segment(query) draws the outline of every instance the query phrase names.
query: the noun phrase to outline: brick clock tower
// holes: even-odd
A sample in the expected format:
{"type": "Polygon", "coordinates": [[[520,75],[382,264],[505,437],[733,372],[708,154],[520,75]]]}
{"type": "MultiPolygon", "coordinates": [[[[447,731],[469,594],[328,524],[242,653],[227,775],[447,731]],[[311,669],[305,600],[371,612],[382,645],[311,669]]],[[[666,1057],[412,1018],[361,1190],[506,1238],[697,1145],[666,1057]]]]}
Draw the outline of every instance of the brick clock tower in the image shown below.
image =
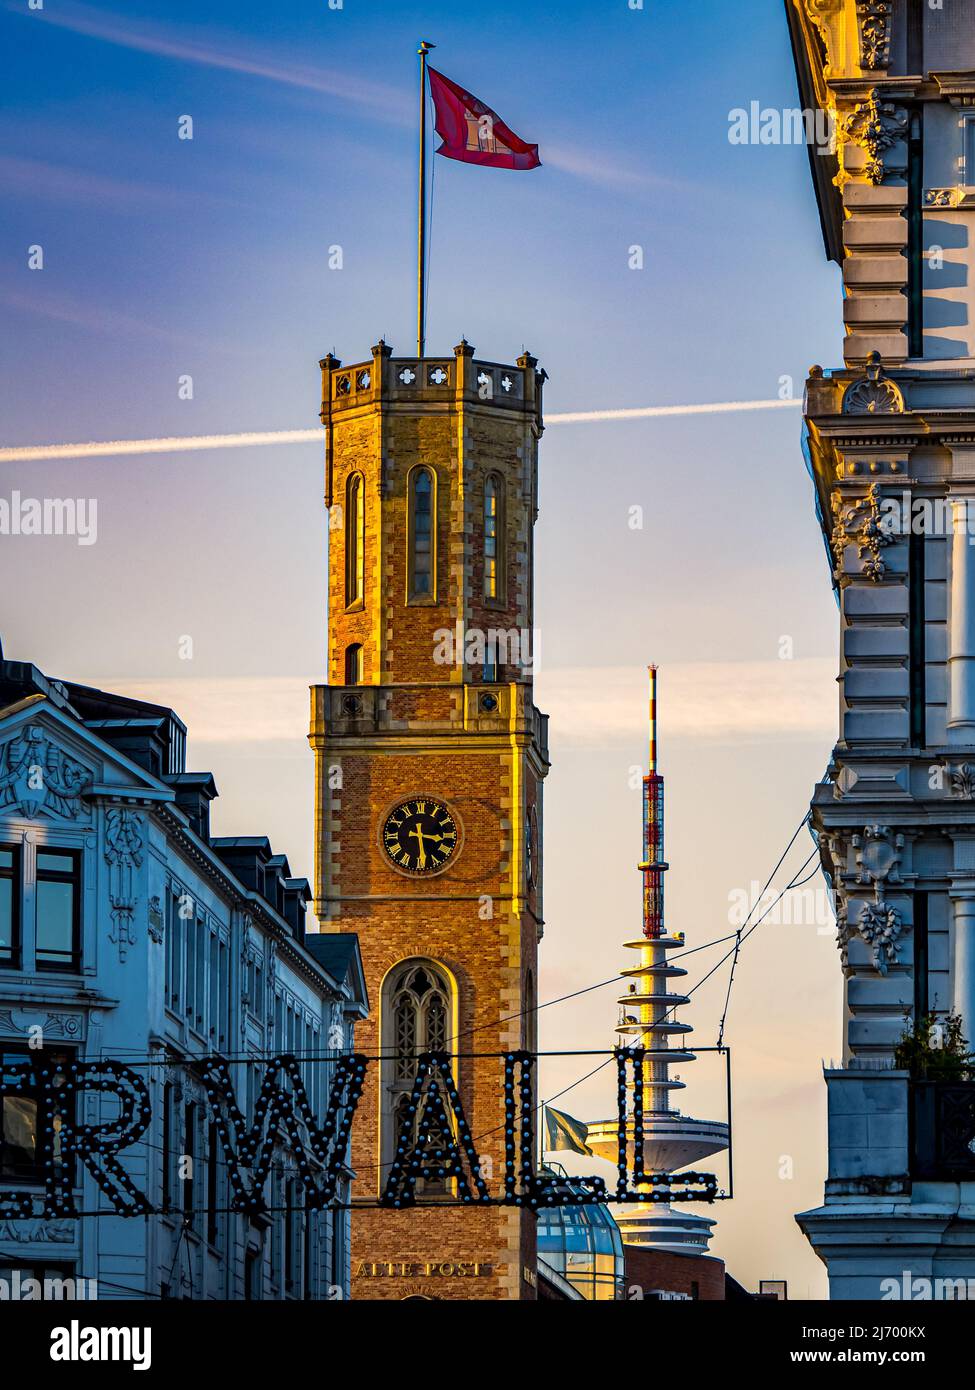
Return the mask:
{"type": "MultiPolygon", "coordinates": [[[[533,527],[537,513],[537,457],[544,373],[527,353],[512,367],[477,360],[465,341],[447,358],[396,358],[382,341],[367,362],[345,367],[331,355],[322,361],[329,547],[328,684],[313,688],[310,740],[316,755],[316,909],[324,931],[358,933],[366,972],[371,1015],[357,1031],[357,1049],[374,1056],[353,1130],[354,1200],[374,1203],[386,1185],[397,1136],[409,1131],[416,1053],[446,1052],[487,1185],[495,1196],[503,1182],[503,1065],[497,1057],[473,1056],[535,1047],[536,957],[542,929],[541,848],[543,779],[548,768],[546,718],[533,706],[533,527]]],[[[535,1217],[519,1208],[453,1206],[454,1179],[429,1178],[417,1184],[418,1204],[407,1212],[365,1206],[352,1214],[352,1289],[355,1298],[526,1299],[535,1298],[535,1217]]]]}

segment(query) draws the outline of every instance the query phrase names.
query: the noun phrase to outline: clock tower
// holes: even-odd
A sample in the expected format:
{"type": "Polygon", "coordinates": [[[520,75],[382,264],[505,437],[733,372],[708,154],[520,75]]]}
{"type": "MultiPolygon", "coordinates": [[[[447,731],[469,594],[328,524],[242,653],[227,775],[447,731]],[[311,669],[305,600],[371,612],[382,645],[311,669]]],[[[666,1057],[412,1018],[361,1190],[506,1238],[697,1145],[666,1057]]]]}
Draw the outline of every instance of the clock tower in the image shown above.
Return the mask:
{"type": "MultiPolygon", "coordinates": [[[[448,358],[396,358],[382,341],[368,361],[345,367],[331,355],[322,360],[329,546],[328,684],[313,688],[310,739],[316,758],[316,908],[323,931],[358,934],[366,972],[371,1017],[357,1032],[358,1050],[384,1059],[372,1063],[353,1129],[354,1202],[375,1203],[386,1184],[397,1143],[423,1115],[409,1116],[419,1052],[449,1053],[456,1087],[488,1188],[497,1196],[503,1183],[503,1064],[495,1054],[534,1047],[538,940],[542,930],[541,852],[542,782],[548,767],[546,719],[533,704],[533,528],[537,513],[537,447],[542,428],[542,373],[527,353],[510,366],[478,360],[465,341],[448,358]]],[[[454,1206],[454,1178],[420,1180],[416,1207],[403,1211],[364,1206],[352,1213],[352,1285],[355,1298],[523,1299],[535,1297],[535,1217],[521,1208],[454,1206]]]]}

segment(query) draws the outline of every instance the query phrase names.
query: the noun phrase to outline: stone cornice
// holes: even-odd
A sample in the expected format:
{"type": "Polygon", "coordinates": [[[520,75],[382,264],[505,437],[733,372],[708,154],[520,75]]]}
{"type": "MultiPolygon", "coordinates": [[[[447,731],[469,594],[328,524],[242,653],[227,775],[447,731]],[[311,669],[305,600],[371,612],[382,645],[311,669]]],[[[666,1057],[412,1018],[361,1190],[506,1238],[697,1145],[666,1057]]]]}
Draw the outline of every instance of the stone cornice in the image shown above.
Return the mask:
{"type": "Polygon", "coordinates": [[[884,76],[874,72],[869,72],[860,77],[831,77],[826,80],[826,86],[837,102],[857,102],[867,100],[873,92],[882,100],[890,101],[898,99],[909,100],[917,97],[927,85],[922,75],[899,76],[884,76]]]}
{"type": "Polygon", "coordinates": [[[964,105],[972,104],[975,100],[975,71],[971,70],[931,72],[930,76],[936,84],[941,95],[964,105]]]}

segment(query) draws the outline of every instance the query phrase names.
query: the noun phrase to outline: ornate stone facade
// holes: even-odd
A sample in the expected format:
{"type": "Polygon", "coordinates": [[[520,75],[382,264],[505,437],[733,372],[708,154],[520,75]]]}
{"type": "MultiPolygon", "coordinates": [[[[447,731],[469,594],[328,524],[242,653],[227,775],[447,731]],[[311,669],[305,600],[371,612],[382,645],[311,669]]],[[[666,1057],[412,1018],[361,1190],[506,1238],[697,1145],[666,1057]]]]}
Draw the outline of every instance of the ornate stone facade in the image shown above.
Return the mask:
{"type": "MultiPolygon", "coordinates": [[[[0,658],[0,840],[13,890],[0,899],[0,1050],[7,1065],[64,1066],[113,1058],[132,1059],[148,1085],[151,1112],[148,1136],[119,1154],[124,1175],[149,1199],[153,1214],[129,1220],[51,1220],[44,1217],[44,1157],[28,1096],[18,1137],[21,1167],[34,1164],[22,1181],[5,1173],[0,1211],[0,1271],[44,1269],[103,1285],[98,1297],[115,1297],[121,1284],[135,1296],[238,1299],[243,1297],[336,1298],[348,1295],[348,1211],[328,1211],[310,1220],[298,1205],[290,1229],[308,1248],[299,1280],[286,1289],[281,1257],[284,1219],[280,1212],[258,1227],[243,1215],[228,1215],[229,1173],[214,1136],[214,1110],[187,1060],[218,1051],[249,1062],[234,1062],[236,1095],[246,1097],[249,1074],[267,1058],[290,1049],[323,1056],[317,1074],[324,1080],[328,1054],[352,1051],[354,1025],[366,1008],[360,965],[354,941],[330,974],[328,946],[303,931],[307,886],[263,840],[227,843],[198,835],[179,806],[185,770],[178,761],[171,776],[155,777],[107,741],[114,727],[151,727],[161,710],[129,701],[130,720],[116,718],[124,698],[48,680],[37,668],[0,658]],[[193,1156],[198,1175],[188,1197],[175,1167],[179,1155],[193,1156]]],[[[96,1129],[117,1123],[119,1099],[90,1086],[78,1098],[80,1121],[96,1129]]],[[[76,1207],[91,1212],[104,1200],[91,1165],[77,1163],[76,1207]]],[[[170,712],[165,727],[169,750],[182,748],[177,717],[170,712]]],[[[282,1167],[295,1161],[288,1143],[280,1143],[275,1158],[282,1167]]]]}
{"type": "Polygon", "coordinates": [[[819,519],[832,556],[840,610],[840,725],[828,775],[815,791],[811,810],[825,871],[835,893],[844,1008],[841,1060],[827,1070],[830,1157],[823,1205],[797,1218],[829,1272],[831,1297],[878,1299],[885,1279],[903,1271],[966,1278],[975,1276],[975,1222],[964,1210],[966,1184],[975,1181],[975,1160],[949,1172],[937,1156],[940,1124],[922,1109],[921,1081],[894,1067],[904,1030],[923,1019],[960,1015],[966,1037],[975,1038],[975,710],[975,387],[969,367],[975,352],[971,207],[950,188],[950,176],[968,158],[955,106],[969,100],[975,56],[975,26],[920,5],[909,25],[909,6],[852,0],[819,8],[794,0],[789,13],[804,96],[836,111],[842,136],[836,181],[816,180],[829,252],[843,268],[846,367],[810,373],[804,409],[819,519]],[[940,280],[930,247],[958,247],[940,280]]]}

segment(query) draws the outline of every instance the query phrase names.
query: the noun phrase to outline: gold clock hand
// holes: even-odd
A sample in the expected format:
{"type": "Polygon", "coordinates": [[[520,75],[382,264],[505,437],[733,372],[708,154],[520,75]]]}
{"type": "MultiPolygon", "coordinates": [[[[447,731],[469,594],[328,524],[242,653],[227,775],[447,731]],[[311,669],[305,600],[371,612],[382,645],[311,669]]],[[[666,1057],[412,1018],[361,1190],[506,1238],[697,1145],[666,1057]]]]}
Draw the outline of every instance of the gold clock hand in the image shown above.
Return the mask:
{"type": "Polygon", "coordinates": [[[409,835],[416,838],[418,842],[418,850],[419,866],[422,870],[426,865],[426,856],[424,844],[424,832],[418,827],[416,827],[409,832],[409,835]]]}

